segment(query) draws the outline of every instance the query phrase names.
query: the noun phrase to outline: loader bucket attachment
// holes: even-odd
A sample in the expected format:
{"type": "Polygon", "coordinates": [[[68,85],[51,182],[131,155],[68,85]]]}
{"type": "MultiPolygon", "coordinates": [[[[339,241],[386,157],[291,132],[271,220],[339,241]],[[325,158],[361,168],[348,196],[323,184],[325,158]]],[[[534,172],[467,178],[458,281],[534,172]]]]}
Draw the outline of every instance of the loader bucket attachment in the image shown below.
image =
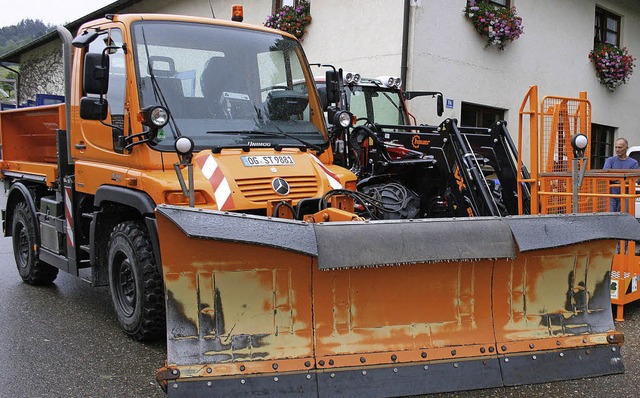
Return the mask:
{"type": "Polygon", "coordinates": [[[167,305],[167,363],[156,375],[170,397],[275,395],[280,396],[399,396],[523,384],[618,373],[624,371],[620,351],[623,336],[614,329],[609,298],[609,273],[618,238],[634,240],[640,235],[640,225],[628,214],[611,214],[531,217],[436,219],[413,221],[363,221],[310,224],[301,222],[161,205],[156,210],[167,305]]]}

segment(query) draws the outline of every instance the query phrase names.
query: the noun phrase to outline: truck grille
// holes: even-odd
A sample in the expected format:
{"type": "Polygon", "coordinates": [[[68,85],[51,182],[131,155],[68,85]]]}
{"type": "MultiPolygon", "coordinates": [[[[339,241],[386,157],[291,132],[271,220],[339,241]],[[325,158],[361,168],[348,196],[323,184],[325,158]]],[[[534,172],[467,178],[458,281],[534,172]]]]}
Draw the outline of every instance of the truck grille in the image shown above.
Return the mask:
{"type": "Polygon", "coordinates": [[[285,198],[295,200],[312,197],[316,196],[318,191],[318,184],[315,176],[307,176],[305,177],[286,177],[285,180],[289,183],[290,189],[290,193],[285,196],[278,195],[272,188],[272,183],[273,177],[263,178],[237,179],[236,182],[243,196],[248,200],[255,203],[265,203],[270,200],[276,200],[285,198]]]}

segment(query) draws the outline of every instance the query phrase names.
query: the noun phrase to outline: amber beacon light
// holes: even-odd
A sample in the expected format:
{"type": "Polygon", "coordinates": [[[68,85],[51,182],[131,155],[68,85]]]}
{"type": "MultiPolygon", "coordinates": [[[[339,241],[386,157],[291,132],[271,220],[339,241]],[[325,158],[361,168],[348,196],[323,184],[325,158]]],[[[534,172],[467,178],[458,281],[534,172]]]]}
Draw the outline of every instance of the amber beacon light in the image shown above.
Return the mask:
{"type": "Polygon", "coordinates": [[[232,21],[241,22],[243,21],[243,6],[238,4],[236,4],[232,6],[232,21]]]}

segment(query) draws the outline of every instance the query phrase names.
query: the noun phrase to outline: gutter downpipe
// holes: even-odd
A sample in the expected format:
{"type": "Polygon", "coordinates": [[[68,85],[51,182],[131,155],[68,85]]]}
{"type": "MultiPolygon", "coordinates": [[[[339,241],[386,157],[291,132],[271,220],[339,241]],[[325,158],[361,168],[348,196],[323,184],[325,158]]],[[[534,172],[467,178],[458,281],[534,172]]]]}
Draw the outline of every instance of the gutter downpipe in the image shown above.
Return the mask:
{"type": "Polygon", "coordinates": [[[410,11],[410,2],[413,0],[404,0],[404,7],[403,26],[402,39],[401,62],[401,69],[402,89],[404,91],[406,91],[406,83],[408,67],[408,49],[409,33],[410,11]]]}

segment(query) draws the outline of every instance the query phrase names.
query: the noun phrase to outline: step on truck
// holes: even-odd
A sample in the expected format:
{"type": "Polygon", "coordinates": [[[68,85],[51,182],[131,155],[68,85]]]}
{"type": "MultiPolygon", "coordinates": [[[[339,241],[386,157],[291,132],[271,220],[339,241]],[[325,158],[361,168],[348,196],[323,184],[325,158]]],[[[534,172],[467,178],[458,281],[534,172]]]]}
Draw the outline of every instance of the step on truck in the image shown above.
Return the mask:
{"type": "Polygon", "coordinates": [[[65,103],[0,112],[1,172],[8,198],[2,217],[5,235],[12,237],[16,266],[24,282],[35,285],[53,283],[59,270],[82,277],[95,286],[109,286],[116,317],[125,333],[139,341],[166,333],[167,361],[157,372],[158,382],[170,397],[223,396],[397,396],[523,384],[618,373],[624,370],[621,353],[623,335],[614,329],[608,287],[612,257],[619,239],[635,239],[639,226],[633,217],[622,214],[447,218],[415,220],[368,220],[355,214],[352,196],[335,194],[355,190],[356,175],[334,164],[321,103],[301,45],[293,36],[270,29],[214,19],[152,14],[112,15],[83,25],[75,39],[61,27],[66,83],[65,103]],[[296,90],[298,81],[305,81],[305,90],[296,90]]]}

